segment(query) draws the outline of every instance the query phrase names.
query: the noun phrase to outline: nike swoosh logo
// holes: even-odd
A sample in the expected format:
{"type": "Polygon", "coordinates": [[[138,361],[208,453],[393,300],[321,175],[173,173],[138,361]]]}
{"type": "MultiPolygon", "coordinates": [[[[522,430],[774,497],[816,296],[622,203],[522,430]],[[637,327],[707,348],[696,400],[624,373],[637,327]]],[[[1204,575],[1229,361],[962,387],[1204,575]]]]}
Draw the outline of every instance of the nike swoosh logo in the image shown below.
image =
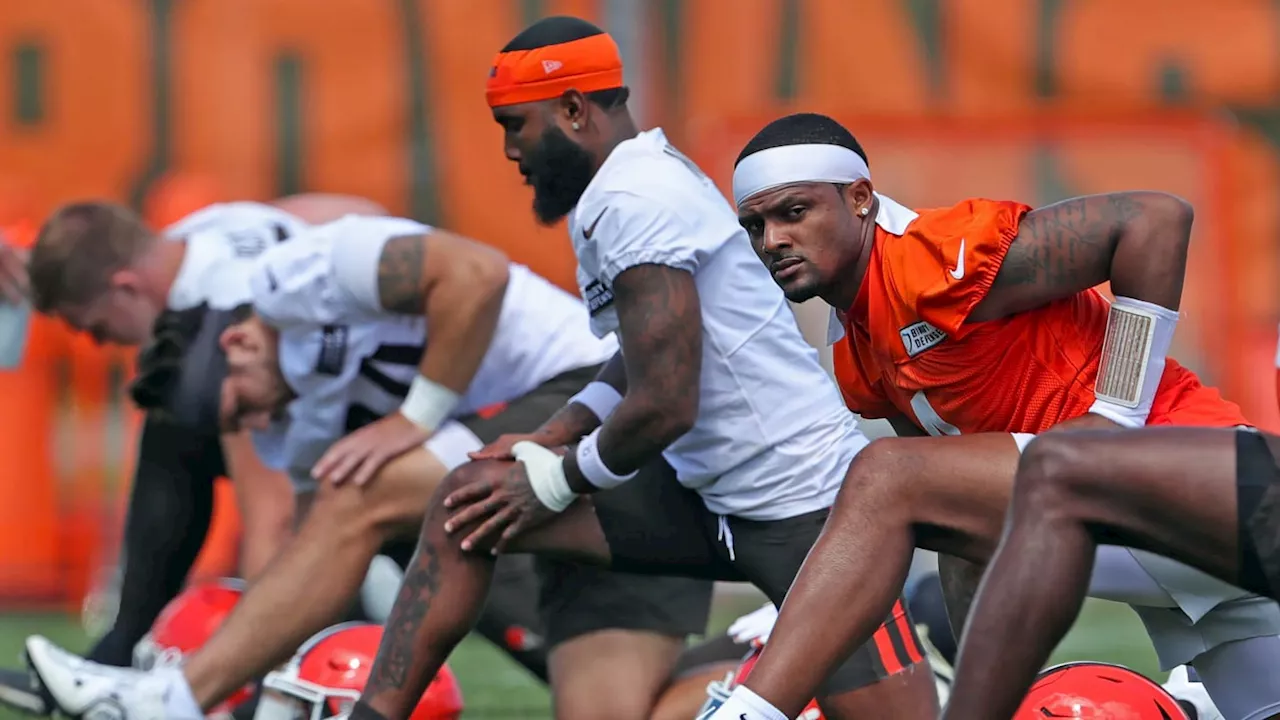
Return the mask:
{"type": "Polygon", "coordinates": [[[591,224],[591,225],[585,228],[583,232],[583,236],[585,240],[590,240],[595,230],[603,216],[609,208],[607,206],[596,218],[591,224]]]}
{"type": "Polygon", "coordinates": [[[950,271],[950,274],[953,279],[959,280],[963,278],[965,273],[964,267],[965,249],[965,239],[962,238],[959,249],[956,267],[950,271]]]}

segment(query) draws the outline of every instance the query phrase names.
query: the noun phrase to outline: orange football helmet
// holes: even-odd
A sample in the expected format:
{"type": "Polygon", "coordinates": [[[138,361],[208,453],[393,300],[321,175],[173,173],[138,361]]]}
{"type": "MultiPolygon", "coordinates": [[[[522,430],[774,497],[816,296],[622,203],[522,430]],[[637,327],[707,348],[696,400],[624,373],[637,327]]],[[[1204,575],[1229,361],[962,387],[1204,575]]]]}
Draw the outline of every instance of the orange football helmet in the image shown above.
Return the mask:
{"type": "Polygon", "coordinates": [[[1121,666],[1096,662],[1074,662],[1051,667],[1039,675],[1015,716],[1013,720],[1043,720],[1047,718],[1069,718],[1081,720],[1189,720],[1177,701],[1155,682],[1138,673],[1121,666]]]}
{"type": "MultiPolygon", "coordinates": [[[[362,692],[369,677],[382,636],[383,627],[369,623],[353,622],[330,627],[308,640],[283,669],[269,673],[264,680],[256,716],[257,720],[321,720],[348,712],[362,692]]],[[[447,666],[443,666],[431,683],[408,720],[457,720],[463,711],[463,700],[459,684],[447,666]]]]}
{"type": "MultiPolygon", "coordinates": [[[[144,670],[178,665],[186,656],[202,647],[222,624],[244,592],[245,584],[240,580],[225,578],[193,585],[176,596],[162,611],[148,633],[134,647],[134,666],[144,670]]],[[[253,684],[247,684],[210,712],[210,716],[228,714],[253,696],[253,684]]]]}

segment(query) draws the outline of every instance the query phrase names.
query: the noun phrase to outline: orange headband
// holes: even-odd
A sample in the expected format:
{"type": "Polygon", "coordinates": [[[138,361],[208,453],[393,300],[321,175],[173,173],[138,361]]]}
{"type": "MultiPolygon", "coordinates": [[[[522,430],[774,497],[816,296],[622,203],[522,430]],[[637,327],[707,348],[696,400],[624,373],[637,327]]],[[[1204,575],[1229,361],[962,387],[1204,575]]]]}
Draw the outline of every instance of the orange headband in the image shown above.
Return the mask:
{"type": "Polygon", "coordinates": [[[490,107],[496,107],[554,99],[571,89],[586,93],[623,87],[623,69],[619,51],[612,37],[606,33],[567,42],[538,48],[498,53],[486,85],[486,97],[490,107]]]}

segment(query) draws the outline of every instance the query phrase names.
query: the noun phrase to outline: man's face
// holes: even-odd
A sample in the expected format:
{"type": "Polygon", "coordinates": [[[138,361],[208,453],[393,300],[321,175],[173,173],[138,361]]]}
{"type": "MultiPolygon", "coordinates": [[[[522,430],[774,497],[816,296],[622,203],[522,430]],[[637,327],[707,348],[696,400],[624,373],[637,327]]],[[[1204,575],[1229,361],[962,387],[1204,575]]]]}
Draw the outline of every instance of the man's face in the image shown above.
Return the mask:
{"type": "Polygon", "coordinates": [[[141,291],[140,280],[132,271],[122,270],[113,275],[106,290],[87,302],[78,305],[66,306],[56,309],[53,313],[75,330],[89,334],[97,344],[111,343],[128,346],[139,346],[150,338],[152,327],[161,310],[141,291]]]}
{"type": "Polygon", "coordinates": [[[574,208],[593,177],[595,168],[591,154],[567,134],[562,126],[568,123],[561,99],[493,108],[493,117],[504,129],[504,149],[507,159],[518,163],[520,172],[534,191],[534,213],[540,222],[549,225],[561,219],[574,208]]]}
{"type": "Polygon", "coordinates": [[[789,300],[801,303],[820,294],[844,273],[851,272],[860,252],[864,219],[858,217],[851,209],[852,198],[861,196],[868,206],[871,197],[869,184],[864,192],[854,184],[843,189],[830,183],[797,183],[761,193],[745,202],[738,210],[739,221],[749,235],[753,247],[789,300]]]}
{"type": "Polygon", "coordinates": [[[273,420],[281,416],[293,396],[279,369],[277,347],[278,337],[276,332],[255,316],[227,328],[220,337],[219,343],[226,355],[228,368],[227,375],[222,384],[219,411],[220,422],[225,432],[233,432],[243,428],[265,430],[273,420]]]}

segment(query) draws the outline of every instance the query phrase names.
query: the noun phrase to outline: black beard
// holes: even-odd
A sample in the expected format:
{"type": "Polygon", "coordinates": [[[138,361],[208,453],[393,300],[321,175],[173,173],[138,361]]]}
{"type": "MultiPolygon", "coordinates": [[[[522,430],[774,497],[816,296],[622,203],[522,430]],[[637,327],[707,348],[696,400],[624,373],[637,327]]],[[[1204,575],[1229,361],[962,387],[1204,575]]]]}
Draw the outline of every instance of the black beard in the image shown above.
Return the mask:
{"type": "Polygon", "coordinates": [[[552,126],[543,133],[536,151],[527,155],[521,169],[529,178],[534,190],[533,210],[539,221],[546,225],[554,224],[564,217],[575,207],[595,174],[594,162],[590,153],[574,142],[558,127],[552,126]]]}

